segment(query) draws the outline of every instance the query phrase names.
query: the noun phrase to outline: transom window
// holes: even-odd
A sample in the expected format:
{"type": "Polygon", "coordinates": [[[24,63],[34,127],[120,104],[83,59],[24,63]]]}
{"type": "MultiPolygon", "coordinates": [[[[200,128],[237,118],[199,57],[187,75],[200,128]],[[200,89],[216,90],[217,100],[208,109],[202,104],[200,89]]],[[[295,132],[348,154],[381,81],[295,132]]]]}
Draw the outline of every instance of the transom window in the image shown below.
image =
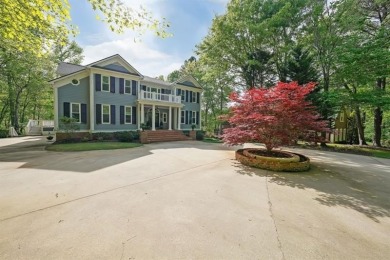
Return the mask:
{"type": "Polygon", "coordinates": [[[125,109],[125,123],[127,124],[131,124],[132,122],[132,107],[130,106],[126,106],[125,109]]]}
{"type": "Polygon", "coordinates": [[[103,76],[102,74],[102,91],[104,91],[109,92],[110,90],[110,81],[109,76],[103,76]]]}
{"type": "Polygon", "coordinates": [[[125,84],[124,91],[125,94],[131,94],[131,80],[125,80],[125,84]]]}
{"type": "Polygon", "coordinates": [[[185,112],[183,109],[181,112],[181,124],[185,124],[185,112]]]}
{"type": "Polygon", "coordinates": [[[75,119],[77,123],[80,123],[80,104],[78,103],[71,103],[71,117],[75,119]]]}
{"type": "Polygon", "coordinates": [[[192,111],[192,124],[196,124],[196,111],[192,111]]]}
{"type": "Polygon", "coordinates": [[[102,108],[102,123],[105,124],[110,124],[110,105],[104,105],[103,103],[102,108]]]}

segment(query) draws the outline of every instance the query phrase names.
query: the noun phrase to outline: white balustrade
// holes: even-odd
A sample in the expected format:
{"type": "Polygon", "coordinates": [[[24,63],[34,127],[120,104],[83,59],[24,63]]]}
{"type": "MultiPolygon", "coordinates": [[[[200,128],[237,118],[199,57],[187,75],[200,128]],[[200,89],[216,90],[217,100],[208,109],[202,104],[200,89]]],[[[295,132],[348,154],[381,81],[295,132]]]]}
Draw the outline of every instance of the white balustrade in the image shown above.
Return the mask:
{"type": "Polygon", "coordinates": [[[140,95],[140,99],[146,100],[159,101],[174,103],[181,103],[181,96],[179,96],[168,94],[163,94],[154,92],[142,91],[141,91],[140,95]]]}

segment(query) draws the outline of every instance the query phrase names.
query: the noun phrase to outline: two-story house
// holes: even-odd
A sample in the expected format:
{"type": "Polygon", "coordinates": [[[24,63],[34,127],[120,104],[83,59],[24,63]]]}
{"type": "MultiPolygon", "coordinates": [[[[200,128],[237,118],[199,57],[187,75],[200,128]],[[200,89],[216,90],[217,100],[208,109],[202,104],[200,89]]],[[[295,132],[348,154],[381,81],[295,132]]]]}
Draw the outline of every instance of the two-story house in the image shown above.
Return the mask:
{"type": "Polygon", "coordinates": [[[54,120],[55,128],[59,129],[59,120],[62,116],[75,118],[80,127],[80,131],[97,132],[107,132],[133,130],[140,130],[142,124],[148,125],[151,130],[165,129],[170,130],[190,130],[194,124],[197,130],[201,128],[201,112],[200,108],[202,88],[198,82],[191,76],[187,76],[175,82],[170,83],[143,75],[119,55],[117,54],[84,66],[66,63],[60,63],[57,71],[60,77],[50,81],[54,89],[54,120]]]}

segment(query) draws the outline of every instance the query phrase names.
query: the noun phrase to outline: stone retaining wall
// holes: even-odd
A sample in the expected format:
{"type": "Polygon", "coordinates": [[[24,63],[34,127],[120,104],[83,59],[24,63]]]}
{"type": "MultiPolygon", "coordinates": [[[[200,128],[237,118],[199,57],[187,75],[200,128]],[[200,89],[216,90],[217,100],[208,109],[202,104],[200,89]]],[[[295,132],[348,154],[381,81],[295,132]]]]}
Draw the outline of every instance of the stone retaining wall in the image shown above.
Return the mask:
{"type": "MultiPolygon", "coordinates": [[[[287,161],[282,159],[290,159],[288,158],[280,158],[283,160],[278,160],[278,158],[272,157],[268,158],[263,156],[245,156],[249,152],[244,150],[254,150],[253,149],[240,149],[236,151],[236,159],[243,164],[249,166],[253,167],[267,170],[276,171],[297,172],[306,171],[310,169],[310,159],[307,157],[299,154],[289,153],[292,155],[296,155],[292,158],[296,158],[297,155],[300,161],[287,161]]],[[[282,152],[285,153],[287,152],[282,152]]]]}

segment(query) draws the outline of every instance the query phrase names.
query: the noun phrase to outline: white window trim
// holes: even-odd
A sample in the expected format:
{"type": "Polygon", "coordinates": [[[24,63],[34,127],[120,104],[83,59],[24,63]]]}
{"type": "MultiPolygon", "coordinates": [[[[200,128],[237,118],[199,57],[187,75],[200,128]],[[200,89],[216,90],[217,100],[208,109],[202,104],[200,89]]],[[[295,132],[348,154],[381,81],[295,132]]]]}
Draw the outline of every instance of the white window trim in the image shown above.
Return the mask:
{"type": "Polygon", "coordinates": [[[192,91],[192,98],[191,102],[193,103],[197,103],[196,100],[197,102],[196,98],[197,100],[197,96],[196,92],[192,91]]]}
{"type": "Polygon", "coordinates": [[[76,123],[81,123],[81,104],[79,103],[70,103],[70,117],[73,118],[73,105],[78,105],[79,109],[79,121],[76,121],[76,123]]]}
{"type": "Polygon", "coordinates": [[[191,111],[192,113],[192,120],[191,124],[194,125],[196,125],[196,111],[191,111]]]}
{"type": "Polygon", "coordinates": [[[162,121],[163,123],[167,123],[168,119],[168,117],[167,113],[163,112],[165,113],[162,113],[162,121]]]}
{"type": "Polygon", "coordinates": [[[105,75],[101,75],[101,91],[103,92],[110,92],[111,87],[110,84],[110,76],[105,75]],[[103,90],[103,77],[108,77],[108,91],[107,90],[103,90]]]}
{"type": "Polygon", "coordinates": [[[132,80],[125,79],[124,84],[124,94],[126,94],[131,95],[132,93],[132,80]],[[126,93],[126,81],[128,81],[130,83],[129,88],[130,88],[130,92],[128,93],[126,93]]]}
{"type": "Polygon", "coordinates": [[[185,124],[186,111],[185,110],[181,110],[181,114],[182,112],[181,117],[181,124],[185,124]]]}
{"type": "Polygon", "coordinates": [[[111,105],[107,104],[102,104],[101,114],[102,120],[101,119],[102,123],[103,124],[111,124],[111,105]],[[109,114],[108,112],[109,118],[109,122],[107,123],[108,122],[104,122],[104,112],[103,114],[104,109],[103,108],[104,106],[108,106],[109,108],[109,114]]]}
{"type": "Polygon", "coordinates": [[[124,115],[125,119],[124,117],[125,124],[132,124],[132,106],[125,106],[125,110],[124,113],[125,111],[124,115]],[[126,118],[127,114],[126,112],[126,108],[130,108],[130,123],[126,122],[126,118]]]}

